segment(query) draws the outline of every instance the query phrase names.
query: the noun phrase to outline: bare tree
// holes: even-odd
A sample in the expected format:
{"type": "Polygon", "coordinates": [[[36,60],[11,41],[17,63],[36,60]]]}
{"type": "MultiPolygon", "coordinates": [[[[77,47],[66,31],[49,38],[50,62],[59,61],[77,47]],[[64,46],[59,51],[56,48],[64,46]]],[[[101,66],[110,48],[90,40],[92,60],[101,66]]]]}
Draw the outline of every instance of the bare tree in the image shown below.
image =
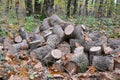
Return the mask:
{"type": "Polygon", "coordinates": [[[33,14],[33,11],[32,0],[25,0],[25,4],[27,13],[27,16],[29,16],[33,14]]]}

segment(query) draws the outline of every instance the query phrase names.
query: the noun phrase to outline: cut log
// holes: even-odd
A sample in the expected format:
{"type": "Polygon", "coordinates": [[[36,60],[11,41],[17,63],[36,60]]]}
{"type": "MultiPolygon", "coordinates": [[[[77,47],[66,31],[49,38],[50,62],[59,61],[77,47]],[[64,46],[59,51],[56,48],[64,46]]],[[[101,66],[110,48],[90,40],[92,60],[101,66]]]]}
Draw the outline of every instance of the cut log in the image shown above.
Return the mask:
{"type": "Polygon", "coordinates": [[[64,22],[62,19],[55,14],[53,14],[50,18],[50,22],[51,26],[59,25],[60,23],[64,22]]]}
{"type": "Polygon", "coordinates": [[[53,34],[47,37],[47,44],[51,46],[53,48],[55,48],[60,42],[60,40],[58,36],[54,34],[53,34]]]}
{"type": "Polygon", "coordinates": [[[71,35],[72,34],[74,30],[74,26],[72,25],[68,25],[65,29],[65,31],[64,31],[66,35],[71,35]]]}
{"type": "Polygon", "coordinates": [[[70,53],[71,51],[70,45],[66,42],[62,42],[64,43],[58,44],[57,49],[61,50],[64,56],[65,53],[66,54],[70,53]]]}
{"type": "Polygon", "coordinates": [[[49,18],[45,18],[43,21],[41,26],[40,27],[40,31],[43,31],[48,29],[52,26],[49,25],[49,18]]]}
{"type": "Polygon", "coordinates": [[[67,61],[65,65],[64,63],[65,70],[70,74],[73,74],[78,73],[78,68],[79,70],[77,63],[76,63],[72,61],[68,61],[68,63],[67,61]]]}
{"type": "Polygon", "coordinates": [[[96,47],[92,47],[90,48],[90,52],[89,53],[93,55],[100,55],[102,53],[101,48],[102,47],[98,46],[96,47]]]}
{"type": "Polygon", "coordinates": [[[61,40],[63,40],[64,34],[64,32],[60,25],[55,25],[53,28],[53,33],[57,35],[61,40]]]}
{"type": "Polygon", "coordinates": [[[112,71],[114,68],[114,61],[113,57],[107,56],[93,56],[93,60],[92,65],[94,66],[99,70],[104,71],[108,70],[112,71]]]}
{"type": "Polygon", "coordinates": [[[15,44],[11,45],[18,51],[22,49],[23,50],[27,50],[28,49],[28,45],[26,40],[24,40],[20,43],[15,44]]]}
{"type": "Polygon", "coordinates": [[[39,34],[34,34],[33,37],[33,41],[38,40],[42,41],[40,42],[45,42],[44,37],[39,34]]]}
{"type": "Polygon", "coordinates": [[[60,59],[62,56],[63,55],[61,51],[57,49],[53,49],[55,50],[51,50],[51,52],[47,54],[44,58],[45,62],[48,62],[46,63],[51,62],[56,59],[60,59]]]}
{"type": "Polygon", "coordinates": [[[92,31],[94,32],[89,33],[90,38],[94,41],[97,41],[100,36],[101,38],[101,36],[100,32],[96,31],[92,31]]]}
{"type": "Polygon", "coordinates": [[[79,43],[79,40],[77,39],[70,39],[69,41],[71,49],[72,49],[72,53],[74,51],[76,47],[75,43],[79,43]]]}
{"type": "Polygon", "coordinates": [[[115,49],[119,47],[120,47],[120,39],[110,39],[112,38],[108,39],[108,44],[109,44],[111,48],[115,49]]]}
{"type": "Polygon", "coordinates": [[[112,51],[112,54],[116,54],[120,53],[120,47],[115,49],[112,51]]]}
{"type": "Polygon", "coordinates": [[[37,34],[41,33],[40,32],[40,28],[38,27],[34,29],[34,33],[37,34]]]}
{"type": "Polygon", "coordinates": [[[51,53],[49,52],[53,49],[48,45],[47,45],[40,47],[36,49],[35,49],[29,53],[31,54],[35,53],[38,59],[42,59],[49,53],[51,53]]]}
{"type": "Polygon", "coordinates": [[[27,31],[22,27],[19,29],[20,37],[21,35],[22,39],[24,39],[28,40],[29,38],[27,31]]]}
{"type": "Polygon", "coordinates": [[[81,25],[79,25],[75,27],[74,32],[74,37],[77,39],[79,39],[81,45],[84,45],[85,44],[84,33],[83,29],[82,29],[81,25]]]}
{"type": "Polygon", "coordinates": [[[91,47],[89,51],[89,64],[91,65],[93,60],[93,56],[97,55],[101,55],[102,51],[100,46],[96,46],[98,47],[91,47]]]}
{"type": "Polygon", "coordinates": [[[31,50],[35,49],[43,45],[45,45],[45,42],[44,42],[40,40],[36,40],[28,43],[31,50]]]}
{"type": "Polygon", "coordinates": [[[69,22],[63,22],[59,24],[61,25],[59,26],[61,26],[64,31],[65,29],[68,25],[75,25],[73,23],[69,22]]]}
{"type": "Polygon", "coordinates": [[[14,40],[17,44],[18,43],[22,42],[22,37],[18,35],[19,36],[15,36],[14,40]]]}
{"type": "Polygon", "coordinates": [[[79,67],[78,71],[81,72],[85,72],[88,66],[88,58],[86,54],[84,52],[84,48],[82,46],[75,48],[75,49],[74,53],[71,59],[71,61],[75,62],[78,66],[79,67]]]}
{"type": "Polygon", "coordinates": [[[56,59],[60,59],[62,56],[63,55],[61,51],[57,49],[51,51],[51,55],[56,59]]]}

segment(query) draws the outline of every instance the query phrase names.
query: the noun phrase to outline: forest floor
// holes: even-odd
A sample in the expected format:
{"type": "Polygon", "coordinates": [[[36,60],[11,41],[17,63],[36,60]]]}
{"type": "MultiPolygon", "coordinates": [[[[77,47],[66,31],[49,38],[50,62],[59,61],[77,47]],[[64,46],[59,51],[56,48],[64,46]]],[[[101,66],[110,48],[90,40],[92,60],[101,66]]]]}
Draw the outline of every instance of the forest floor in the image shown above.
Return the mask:
{"type": "MultiPolygon", "coordinates": [[[[112,25],[107,28],[109,23],[108,19],[104,21],[108,21],[108,24],[107,23],[103,24],[104,20],[100,25],[104,25],[103,26],[102,28],[96,27],[91,27],[93,26],[98,26],[100,21],[99,20],[97,24],[92,18],[86,18],[89,20],[83,20],[87,22],[83,23],[88,26],[89,25],[90,27],[88,28],[85,26],[79,27],[77,28],[81,30],[77,30],[75,34],[77,37],[73,38],[78,40],[79,41],[83,40],[79,36],[84,36],[84,40],[87,45],[85,47],[85,44],[81,44],[81,42],[76,42],[76,40],[72,46],[70,41],[75,29],[70,25],[75,26],[80,23],[79,22],[75,22],[70,19],[71,20],[68,20],[73,22],[71,23],[64,21],[57,16],[53,17],[50,17],[45,19],[41,22],[40,20],[36,19],[33,16],[19,19],[14,15],[9,15],[1,14],[0,17],[0,70],[0,80],[120,80],[120,38],[119,40],[120,35],[120,31],[119,24],[118,23],[116,27],[112,25]],[[77,59],[76,55],[74,55],[77,51],[77,49],[82,48],[81,45],[85,48],[89,46],[90,46],[89,50],[95,46],[99,47],[104,48],[103,44],[106,47],[105,50],[100,49],[100,53],[96,48],[93,51],[95,54],[98,53],[100,54],[97,56],[101,56],[104,58],[99,58],[100,60],[96,63],[98,64],[94,64],[94,59],[92,65],[89,63],[91,59],[87,58],[88,59],[89,59],[87,66],[85,66],[81,65],[81,61],[77,62],[73,60],[73,56],[77,59]],[[55,53],[56,48],[58,51],[56,55],[51,52],[51,50],[55,53]],[[89,42],[95,42],[95,44],[89,45],[89,42]],[[102,46],[97,44],[103,41],[102,45],[102,46]],[[55,37],[54,35],[60,36],[60,38],[55,37]],[[70,54],[64,55],[63,54],[65,52],[70,54]],[[97,34],[93,32],[98,30],[97,34]],[[104,38],[103,37],[107,38],[107,42],[104,38]],[[72,52],[72,50],[73,45],[74,45],[74,47],[72,52]],[[108,59],[105,59],[107,55],[108,59]],[[79,72],[79,66],[81,70],[79,72]],[[82,30],[84,32],[81,34],[82,30]],[[63,44],[66,46],[61,46],[63,44]],[[50,48],[48,47],[45,46],[50,46],[50,48]],[[80,62],[80,65],[77,64],[80,62]],[[93,20],[92,22],[89,21],[93,20]],[[62,56],[60,54],[62,53],[62,56]],[[61,26],[63,27],[58,27],[61,26]],[[118,29],[113,29],[116,28],[118,29]],[[112,60],[111,58],[112,55],[112,60]],[[103,62],[105,61],[106,63],[103,62]]],[[[89,54],[90,51],[86,51],[85,53],[88,53],[86,57],[88,57],[92,54],[89,54]]],[[[81,56],[85,55],[82,53],[82,55],[80,53],[80,57],[81,56]]],[[[85,61],[83,57],[82,58],[83,62],[85,61]]],[[[80,52],[78,51],[78,56],[81,51],[80,52]]],[[[93,55],[91,56],[95,56],[97,55],[93,55]]]]}

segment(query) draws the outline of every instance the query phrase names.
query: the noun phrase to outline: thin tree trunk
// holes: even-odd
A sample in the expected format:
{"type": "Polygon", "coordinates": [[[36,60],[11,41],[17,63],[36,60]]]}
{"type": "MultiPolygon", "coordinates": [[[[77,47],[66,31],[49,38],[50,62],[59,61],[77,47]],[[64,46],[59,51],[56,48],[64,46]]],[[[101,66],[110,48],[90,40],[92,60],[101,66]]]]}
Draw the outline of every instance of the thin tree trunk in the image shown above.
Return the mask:
{"type": "Polygon", "coordinates": [[[77,10],[77,1],[79,0],[74,0],[74,4],[73,15],[75,15],[77,10]]]}
{"type": "Polygon", "coordinates": [[[54,4],[54,0],[44,0],[43,11],[43,15],[44,13],[45,17],[47,17],[53,14],[54,12],[54,7],[53,9],[54,4]]]}
{"type": "Polygon", "coordinates": [[[32,2],[32,0],[25,0],[26,11],[28,12],[26,12],[27,16],[28,16],[32,15],[33,11],[32,2]]]}
{"type": "Polygon", "coordinates": [[[68,0],[67,5],[67,17],[70,17],[70,10],[71,0],[68,0]]]}
{"type": "Polygon", "coordinates": [[[41,8],[41,3],[39,3],[39,0],[35,0],[35,4],[34,7],[35,9],[34,13],[36,14],[40,14],[41,8]]]}

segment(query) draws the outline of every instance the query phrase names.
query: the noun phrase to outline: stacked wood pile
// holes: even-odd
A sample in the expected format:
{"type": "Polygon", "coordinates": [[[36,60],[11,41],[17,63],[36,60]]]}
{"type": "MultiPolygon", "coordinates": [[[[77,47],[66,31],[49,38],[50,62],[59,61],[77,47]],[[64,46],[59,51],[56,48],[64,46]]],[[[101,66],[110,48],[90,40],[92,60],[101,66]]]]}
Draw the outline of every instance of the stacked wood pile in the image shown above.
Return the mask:
{"type": "Polygon", "coordinates": [[[115,68],[120,67],[120,59],[119,61],[120,53],[120,39],[114,39],[108,38],[97,31],[89,32],[85,25],[77,25],[77,26],[69,22],[66,22],[64,21],[55,14],[52,15],[52,16],[45,19],[44,20],[40,26],[41,27],[37,28],[35,32],[31,33],[28,33],[22,26],[18,31],[19,33],[13,37],[12,42],[10,39],[6,38],[4,40],[4,48],[8,50],[9,54],[20,54],[18,53],[22,50],[25,50],[30,56],[30,57],[41,61],[44,66],[46,65],[51,66],[56,70],[60,71],[61,72],[67,72],[71,74],[73,74],[81,72],[85,72],[88,68],[90,66],[95,66],[97,70],[102,71],[113,71],[115,68]]]}

